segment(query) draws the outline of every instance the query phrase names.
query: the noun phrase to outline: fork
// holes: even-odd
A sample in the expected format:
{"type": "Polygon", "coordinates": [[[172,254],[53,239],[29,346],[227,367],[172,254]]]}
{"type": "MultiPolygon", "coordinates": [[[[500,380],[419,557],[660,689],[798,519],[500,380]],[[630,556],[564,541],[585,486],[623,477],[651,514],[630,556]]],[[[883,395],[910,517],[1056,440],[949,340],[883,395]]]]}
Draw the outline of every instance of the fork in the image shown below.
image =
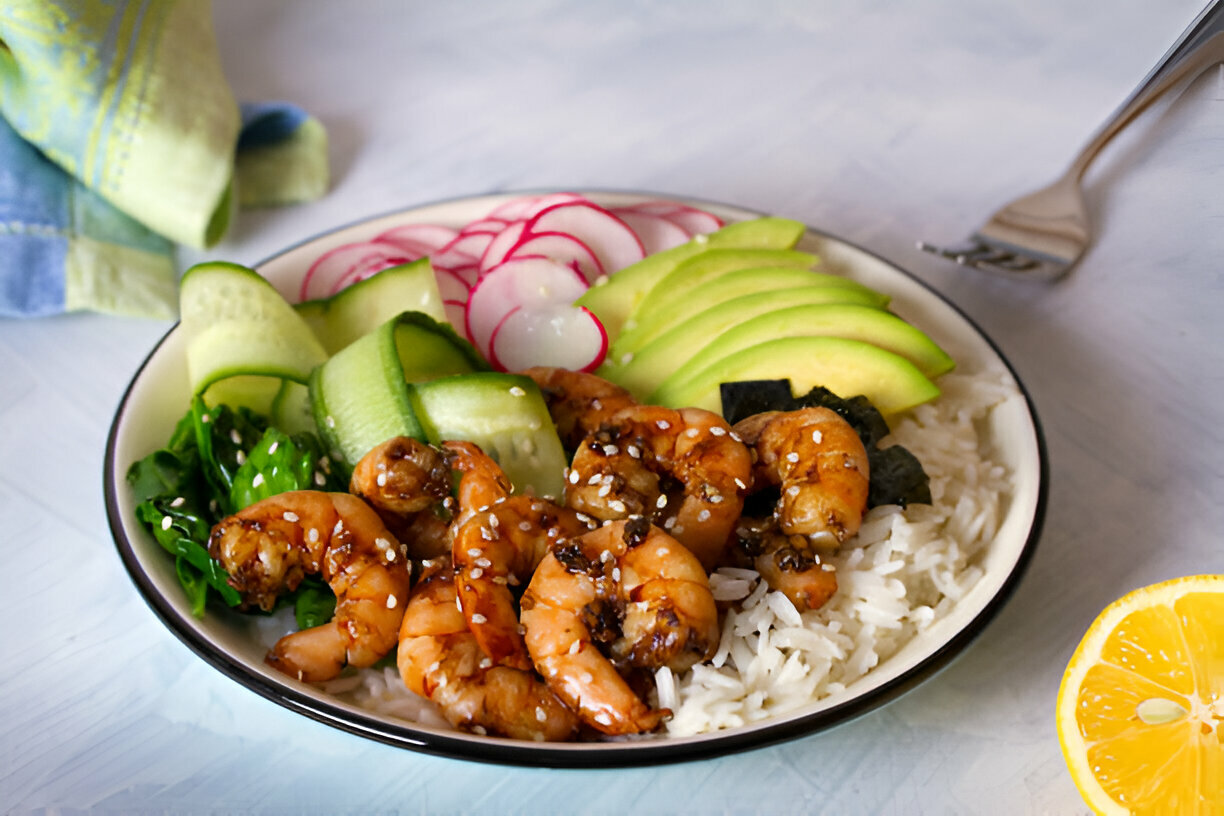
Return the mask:
{"type": "Polygon", "coordinates": [[[1197,17],[1137,87],[1100,128],[1057,180],[1048,186],[1014,200],[995,212],[961,247],[943,248],[920,241],[918,247],[969,267],[1040,280],[1055,280],[1069,271],[1090,247],[1092,238],[1081,186],[1084,173],[1098,153],[1119,133],[1154,102],[1175,87],[1184,87],[1209,67],[1224,60],[1224,0],[1213,0],[1197,17]]]}

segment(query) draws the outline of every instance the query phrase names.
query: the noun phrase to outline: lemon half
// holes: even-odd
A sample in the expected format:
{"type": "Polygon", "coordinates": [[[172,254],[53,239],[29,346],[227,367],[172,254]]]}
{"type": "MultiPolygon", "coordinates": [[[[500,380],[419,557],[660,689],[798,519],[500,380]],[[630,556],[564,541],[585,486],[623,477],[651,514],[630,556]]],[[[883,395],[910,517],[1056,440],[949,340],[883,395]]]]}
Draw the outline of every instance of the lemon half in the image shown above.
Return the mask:
{"type": "Polygon", "coordinates": [[[1181,578],[1138,589],[1108,606],[1086,632],[1064,672],[1057,702],[1057,725],[1061,748],[1074,781],[1085,800],[1097,813],[1224,814],[1224,574],[1181,578]]]}

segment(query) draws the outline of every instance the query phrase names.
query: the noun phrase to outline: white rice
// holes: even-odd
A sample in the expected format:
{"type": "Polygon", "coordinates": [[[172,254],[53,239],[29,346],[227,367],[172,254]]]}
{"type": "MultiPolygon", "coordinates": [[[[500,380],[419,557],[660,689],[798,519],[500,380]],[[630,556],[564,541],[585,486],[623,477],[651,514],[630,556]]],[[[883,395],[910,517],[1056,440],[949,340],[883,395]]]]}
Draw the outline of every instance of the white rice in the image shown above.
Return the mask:
{"type": "MultiPolygon", "coordinates": [[[[1011,474],[992,460],[986,426],[992,408],[1019,395],[1013,380],[1004,371],[978,375],[948,374],[940,378],[942,397],[909,413],[895,423],[887,444],[902,444],[919,459],[930,478],[933,505],[876,507],[868,513],[856,538],[829,560],[837,567],[838,591],[822,608],[801,614],[783,594],[770,591],[753,570],[722,568],[711,575],[711,587],[718,601],[740,601],[725,614],[719,648],[711,661],[678,675],[665,668],[656,672],[656,704],[673,710],[665,732],[676,737],[733,728],[792,711],[841,691],[888,659],[920,632],[945,616],[982,576],[981,561],[1008,506],[1011,474]]],[[[436,707],[406,689],[394,669],[366,670],[327,685],[324,690],[379,714],[446,727],[436,707]]]]}

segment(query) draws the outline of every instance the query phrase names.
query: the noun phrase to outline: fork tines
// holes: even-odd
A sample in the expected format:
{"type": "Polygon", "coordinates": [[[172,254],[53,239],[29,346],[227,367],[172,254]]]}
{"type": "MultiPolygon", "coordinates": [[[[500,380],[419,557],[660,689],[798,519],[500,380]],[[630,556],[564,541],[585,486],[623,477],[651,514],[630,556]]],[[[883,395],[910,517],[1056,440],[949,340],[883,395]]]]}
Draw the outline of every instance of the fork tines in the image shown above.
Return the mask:
{"type": "Polygon", "coordinates": [[[1003,273],[1025,273],[1026,277],[1036,276],[1055,277],[1066,272],[1066,263],[1056,259],[1040,259],[985,240],[980,235],[973,235],[970,243],[962,247],[944,248],[922,241],[917,242],[918,248],[972,268],[1003,273]]]}

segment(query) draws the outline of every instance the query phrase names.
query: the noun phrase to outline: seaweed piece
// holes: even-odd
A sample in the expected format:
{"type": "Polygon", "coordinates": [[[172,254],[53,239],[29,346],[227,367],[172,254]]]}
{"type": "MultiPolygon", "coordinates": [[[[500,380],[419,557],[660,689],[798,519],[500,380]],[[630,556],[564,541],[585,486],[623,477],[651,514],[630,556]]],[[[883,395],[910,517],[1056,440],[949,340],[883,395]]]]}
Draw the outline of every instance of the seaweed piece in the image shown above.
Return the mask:
{"type": "Polygon", "coordinates": [[[720,384],[720,390],[723,416],[729,424],[734,424],[747,417],[770,410],[789,410],[776,407],[788,403],[794,400],[789,380],[764,380],[740,381],[720,384]]]}

